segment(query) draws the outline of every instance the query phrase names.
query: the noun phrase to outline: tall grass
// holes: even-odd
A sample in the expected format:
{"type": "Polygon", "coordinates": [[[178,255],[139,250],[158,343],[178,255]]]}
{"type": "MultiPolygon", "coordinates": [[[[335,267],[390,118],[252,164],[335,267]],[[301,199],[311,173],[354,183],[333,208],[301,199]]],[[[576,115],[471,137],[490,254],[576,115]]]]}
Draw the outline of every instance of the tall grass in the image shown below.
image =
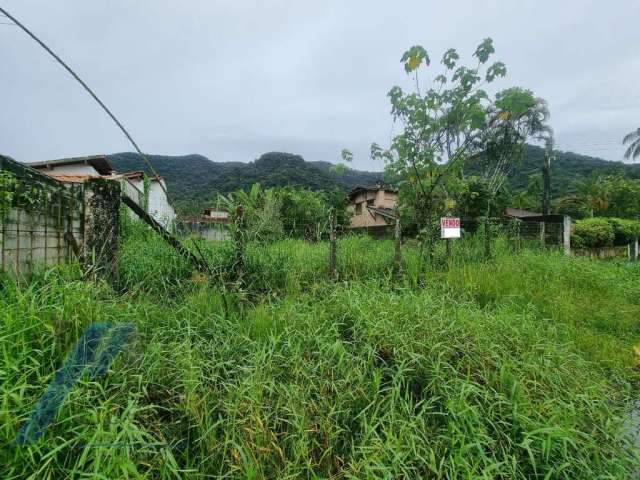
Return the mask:
{"type": "MultiPolygon", "coordinates": [[[[483,261],[481,243],[456,243],[451,268],[423,268],[418,245],[404,246],[405,282],[392,283],[393,243],[356,236],[339,240],[340,283],[327,282],[328,245],[289,240],[267,245],[249,244],[245,256],[246,289],[252,301],[192,274],[188,266],[154,238],[138,231],[122,246],[121,290],[83,282],[75,269],[51,269],[26,287],[3,281],[0,314],[2,356],[0,398],[0,478],[413,478],[629,478],[640,459],[623,424],[638,381],[632,348],[640,339],[640,268],[623,264],[608,264],[539,253],[511,254],[507,243],[495,249],[493,261],[483,261]],[[9,444],[85,326],[100,321],[134,323],[138,331],[136,341],[116,360],[106,378],[79,381],[45,436],[34,446],[19,448],[9,444]]],[[[200,247],[223,276],[233,265],[233,246],[221,243],[200,247]]]]}

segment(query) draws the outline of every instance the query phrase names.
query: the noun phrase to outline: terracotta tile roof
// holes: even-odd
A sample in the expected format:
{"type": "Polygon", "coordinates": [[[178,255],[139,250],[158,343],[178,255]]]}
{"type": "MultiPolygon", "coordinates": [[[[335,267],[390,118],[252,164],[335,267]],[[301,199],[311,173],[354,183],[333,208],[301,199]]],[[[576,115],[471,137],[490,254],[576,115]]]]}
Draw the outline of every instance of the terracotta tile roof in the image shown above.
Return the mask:
{"type": "Polygon", "coordinates": [[[75,174],[66,174],[51,172],[43,172],[48,176],[54,179],[64,183],[82,183],[89,179],[98,178],[102,178],[101,176],[97,175],[81,174],[83,175],[75,174]]]}

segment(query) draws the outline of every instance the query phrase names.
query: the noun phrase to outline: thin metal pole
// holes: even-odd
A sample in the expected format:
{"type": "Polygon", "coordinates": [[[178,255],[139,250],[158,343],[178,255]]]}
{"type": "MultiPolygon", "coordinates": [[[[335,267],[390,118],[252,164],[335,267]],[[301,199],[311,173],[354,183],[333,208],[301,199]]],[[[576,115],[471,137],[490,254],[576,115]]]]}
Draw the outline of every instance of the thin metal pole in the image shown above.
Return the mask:
{"type": "MultiPolygon", "coordinates": [[[[108,108],[89,87],[70,67],[41,40],[24,25],[4,9],[0,6],[0,11],[16,24],[46,51],[72,75],[91,96],[102,108],[115,123],[126,137],[147,165],[155,177],[160,177],[144,153],[140,149],[135,141],[122,124],[108,108]]],[[[158,182],[166,196],[167,192],[162,182],[158,182]]]]}

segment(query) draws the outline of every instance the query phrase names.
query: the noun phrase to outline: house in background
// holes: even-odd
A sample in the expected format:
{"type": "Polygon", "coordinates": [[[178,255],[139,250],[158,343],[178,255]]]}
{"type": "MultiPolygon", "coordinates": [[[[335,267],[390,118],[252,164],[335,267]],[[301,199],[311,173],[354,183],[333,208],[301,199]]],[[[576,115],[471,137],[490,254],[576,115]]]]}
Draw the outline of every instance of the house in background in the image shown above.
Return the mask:
{"type": "MultiPolygon", "coordinates": [[[[64,183],[80,183],[93,178],[105,178],[121,180],[122,191],[139,204],[144,197],[144,177],[143,172],[117,173],[105,155],[94,155],[92,156],[76,157],[29,163],[24,164],[64,183]]],[[[163,179],[158,177],[150,178],[149,195],[147,210],[152,217],[166,228],[170,226],[175,220],[176,214],[165,193],[166,185],[163,179]]],[[[131,212],[132,217],[136,216],[131,212]]]]}
{"type": "Polygon", "coordinates": [[[506,208],[504,214],[505,217],[509,218],[524,219],[530,217],[538,217],[543,214],[527,210],[515,208],[506,208]]]}
{"type": "Polygon", "coordinates": [[[350,228],[355,230],[361,229],[374,234],[385,234],[389,226],[395,224],[395,208],[397,204],[397,190],[379,181],[375,186],[369,186],[357,187],[351,191],[349,196],[350,204],[349,208],[352,215],[350,228]]]}
{"type": "Polygon", "coordinates": [[[219,207],[210,207],[205,209],[203,213],[199,215],[181,216],[178,223],[178,230],[183,235],[197,235],[207,240],[217,241],[230,239],[229,226],[231,219],[227,211],[219,207]]]}
{"type": "Polygon", "coordinates": [[[222,208],[218,207],[209,207],[204,210],[203,218],[212,222],[226,225],[230,223],[230,219],[228,211],[222,208]]]}
{"type": "Polygon", "coordinates": [[[94,155],[92,156],[76,157],[45,161],[41,162],[26,163],[24,164],[39,171],[51,177],[64,182],[83,181],[89,178],[95,178],[111,176],[115,171],[105,155],[94,155]]]}
{"type": "MultiPolygon", "coordinates": [[[[165,192],[167,189],[166,183],[162,177],[147,177],[149,181],[149,187],[147,209],[148,214],[166,228],[174,223],[176,219],[176,213],[169,201],[165,192]]],[[[140,171],[119,174],[130,184],[142,193],[142,199],[144,196],[144,174],[141,170],[140,171]]]]}

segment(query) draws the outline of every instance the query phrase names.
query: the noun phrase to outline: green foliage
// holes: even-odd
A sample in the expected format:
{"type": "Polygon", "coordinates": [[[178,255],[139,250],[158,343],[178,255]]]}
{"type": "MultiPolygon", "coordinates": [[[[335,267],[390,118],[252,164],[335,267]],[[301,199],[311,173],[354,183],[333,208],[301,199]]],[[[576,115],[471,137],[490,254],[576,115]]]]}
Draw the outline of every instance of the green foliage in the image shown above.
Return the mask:
{"type": "MultiPolygon", "coordinates": [[[[557,199],[582,193],[581,183],[590,178],[607,177],[605,176],[623,177],[629,180],[634,180],[640,178],[640,165],[616,162],[574,153],[554,150],[554,158],[551,168],[551,196],[557,199]]],[[[540,173],[543,166],[544,156],[544,148],[527,144],[523,146],[522,161],[515,167],[508,171],[507,181],[512,192],[520,192],[527,189],[530,177],[540,173]]],[[[480,174],[480,165],[469,164],[465,166],[465,171],[471,174],[480,174]]]]}
{"type": "Polygon", "coordinates": [[[590,219],[578,220],[573,224],[572,231],[571,241],[574,246],[578,248],[585,247],[593,248],[611,246],[614,244],[615,234],[613,225],[604,218],[588,218],[590,219]]]}
{"type": "Polygon", "coordinates": [[[625,136],[623,140],[623,145],[628,145],[624,155],[624,159],[631,159],[634,161],[640,157],[640,127],[625,136]]]}
{"type": "MultiPolygon", "coordinates": [[[[200,213],[207,207],[211,206],[211,200],[219,194],[225,195],[237,190],[248,190],[256,183],[261,183],[264,188],[289,186],[319,191],[332,191],[337,185],[344,191],[350,190],[356,186],[373,184],[384,177],[383,173],[358,171],[345,167],[343,172],[339,174],[333,171],[334,164],[327,162],[307,162],[301,156],[288,153],[272,152],[262,155],[252,162],[214,162],[201,155],[171,156],[159,155],[148,155],[150,162],[162,177],[166,180],[170,199],[180,214],[193,214],[200,213]]],[[[118,171],[145,170],[148,176],[153,173],[146,170],[144,163],[136,153],[118,153],[108,156],[109,160],[118,171]]]]}
{"type": "Polygon", "coordinates": [[[614,232],[614,245],[627,245],[640,237],[640,221],[616,218],[607,218],[606,220],[612,225],[614,232]]]}
{"type": "Polygon", "coordinates": [[[595,212],[600,215],[630,218],[637,218],[640,213],[640,180],[634,180],[628,179],[622,176],[608,176],[598,179],[601,185],[601,189],[606,200],[606,208],[595,212]]]}
{"type": "MultiPolygon", "coordinates": [[[[260,160],[247,164],[238,162],[216,163],[198,155],[175,157],[150,155],[152,164],[168,182],[168,189],[175,207],[183,214],[200,214],[205,207],[211,206],[211,199],[218,193],[229,193],[238,189],[249,189],[253,183],[260,182],[266,187],[291,185],[316,190],[330,191],[337,185],[345,191],[359,185],[370,185],[383,178],[383,173],[361,172],[347,168],[343,174],[339,175],[332,171],[333,165],[327,162],[314,162],[292,163],[286,156],[274,167],[267,168],[260,160]],[[278,178],[273,174],[278,171],[278,178]]],[[[556,211],[577,218],[592,215],[587,207],[580,207],[570,199],[561,206],[562,199],[581,195],[581,182],[593,176],[598,177],[613,176],[634,180],[640,178],[640,166],[614,162],[568,152],[554,151],[551,188],[552,197],[556,198],[556,211]]],[[[508,188],[517,196],[527,189],[532,175],[539,176],[543,163],[544,151],[541,147],[525,144],[522,150],[522,160],[506,170],[508,188]]],[[[135,154],[122,153],[109,156],[110,160],[119,171],[139,170],[144,165],[135,154]]],[[[541,194],[531,193],[519,196],[521,208],[541,211],[540,202],[541,194]]],[[[487,169],[482,163],[470,162],[465,165],[465,174],[472,176],[482,176],[487,169]]],[[[372,144],[372,158],[380,158],[384,151],[379,145],[372,144]]],[[[386,180],[395,184],[398,177],[388,174],[386,180]]],[[[625,218],[629,215],[613,212],[609,214],[625,218]]]]}
{"type": "Polygon", "coordinates": [[[564,197],[557,200],[554,209],[557,213],[571,216],[574,219],[582,219],[591,216],[592,212],[586,200],[578,195],[573,195],[564,197]]]}
{"type": "Polygon", "coordinates": [[[506,192],[504,185],[506,174],[522,153],[522,147],[527,139],[549,129],[545,125],[548,115],[545,101],[534,97],[531,91],[520,88],[511,88],[500,91],[492,99],[483,87],[506,74],[506,67],[501,61],[485,66],[495,50],[491,38],[487,38],[477,46],[474,56],[479,61],[475,68],[458,65],[459,55],[454,49],[447,50],[442,57],[443,70],[424,90],[420,85],[419,71],[431,65],[429,54],[422,46],[413,46],[400,57],[406,72],[415,78],[415,90],[407,92],[395,85],[389,92],[393,118],[401,125],[401,132],[393,138],[387,150],[374,143],[371,147],[371,157],[384,160],[388,175],[398,179],[399,192],[404,218],[409,212],[420,231],[425,231],[425,238],[433,238],[434,219],[448,212],[448,207],[457,196],[462,196],[465,212],[479,213],[479,208],[470,204],[475,197],[483,206],[485,215],[495,210],[500,192],[506,192]],[[477,174],[481,179],[475,179],[470,188],[462,186],[462,170],[468,164],[477,164],[477,174]]]}
{"type": "Polygon", "coordinates": [[[495,194],[490,191],[487,182],[478,177],[469,177],[463,184],[463,189],[457,196],[457,209],[460,215],[466,218],[477,218],[486,215],[489,211],[489,216],[496,217],[501,217],[506,208],[512,206],[511,196],[507,188],[503,186],[495,194]]]}
{"type": "Polygon", "coordinates": [[[236,214],[241,205],[243,212],[244,234],[247,240],[270,241],[282,238],[284,233],[281,211],[281,200],[276,189],[272,188],[263,189],[260,183],[255,183],[249,191],[240,190],[226,196],[219,196],[218,201],[224,205],[234,221],[234,225],[237,229],[236,214]]]}
{"type": "Polygon", "coordinates": [[[48,193],[46,189],[31,183],[27,184],[19,180],[12,172],[4,170],[0,172],[0,220],[4,219],[11,208],[17,205],[28,212],[36,212],[47,200],[48,193]]]}
{"type": "Polygon", "coordinates": [[[149,205],[149,199],[151,184],[150,179],[148,175],[144,174],[143,179],[143,196],[141,200],[141,206],[144,210],[144,211],[148,213],[149,205]]]}
{"type": "Polygon", "coordinates": [[[283,221],[284,232],[287,236],[295,238],[302,238],[318,240],[328,230],[329,208],[328,200],[326,194],[305,189],[295,189],[290,187],[286,187],[279,190],[278,194],[281,202],[281,214],[283,221]]]}
{"type": "Polygon", "coordinates": [[[610,246],[622,246],[627,245],[640,236],[640,221],[616,218],[594,217],[575,221],[573,225],[571,241],[574,246],[578,248],[585,247],[592,248],[610,246]]]}
{"type": "Polygon", "coordinates": [[[0,221],[4,219],[13,205],[15,196],[15,188],[17,183],[15,175],[8,171],[0,171],[0,221]]]}
{"type": "MultiPolygon", "coordinates": [[[[498,257],[495,261],[454,264],[448,272],[431,271],[417,283],[420,258],[415,244],[403,245],[406,284],[390,284],[394,245],[362,236],[339,239],[339,268],[347,280],[336,285],[327,281],[328,244],[294,240],[248,245],[249,288],[260,293],[249,302],[184,271],[163,249],[160,238],[139,233],[125,240],[122,265],[131,291],[119,294],[104,286],[81,281],[77,270],[47,270],[30,285],[5,284],[0,299],[0,340],[6,360],[0,389],[0,442],[0,478],[181,478],[186,477],[285,478],[632,478],[640,459],[625,432],[627,407],[635,398],[638,373],[633,367],[632,347],[640,337],[640,267],[533,253],[498,257]],[[91,322],[132,323],[138,328],[138,339],[117,359],[105,379],[79,381],[61,412],[38,445],[23,450],[8,445],[81,332],[91,322]]],[[[225,241],[205,247],[205,254],[221,268],[233,255],[225,241]]],[[[456,255],[466,247],[463,239],[454,245],[456,255]]]]}
{"type": "Polygon", "coordinates": [[[342,226],[347,225],[349,221],[347,210],[347,200],[343,191],[338,189],[328,192],[315,192],[307,189],[288,187],[263,189],[260,184],[256,182],[249,191],[240,190],[229,195],[219,197],[220,201],[234,218],[237,205],[243,205],[247,239],[252,240],[272,241],[286,236],[294,238],[304,238],[308,240],[320,240],[322,236],[328,233],[329,223],[329,215],[332,208],[338,212],[338,224],[342,226]]]}

